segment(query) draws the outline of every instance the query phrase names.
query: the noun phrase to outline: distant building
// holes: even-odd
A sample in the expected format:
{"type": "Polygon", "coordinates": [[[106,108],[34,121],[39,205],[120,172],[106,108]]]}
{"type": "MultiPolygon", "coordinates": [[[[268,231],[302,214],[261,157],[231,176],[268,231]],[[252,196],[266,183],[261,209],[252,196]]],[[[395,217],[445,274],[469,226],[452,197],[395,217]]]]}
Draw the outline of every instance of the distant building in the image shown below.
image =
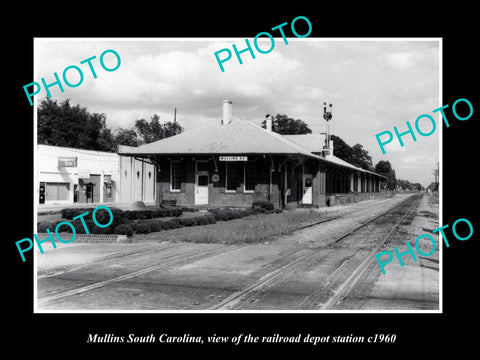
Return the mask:
{"type": "Polygon", "coordinates": [[[124,157],[114,153],[86,150],[44,145],[38,144],[37,149],[37,156],[36,167],[38,204],[52,204],[127,203],[135,201],[143,201],[151,204],[155,204],[155,166],[136,159],[132,157],[124,157]]]}
{"type": "Polygon", "coordinates": [[[267,130],[246,120],[232,116],[232,102],[226,99],[223,104],[223,120],[210,126],[196,128],[168,138],[137,147],[118,146],[119,155],[141,158],[156,165],[158,171],[156,191],[156,202],[171,201],[184,206],[227,206],[231,207],[250,206],[257,200],[268,201],[278,208],[287,206],[314,207],[322,207],[327,205],[328,196],[338,193],[361,192],[378,192],[383,184],[380,183],[387,177],[354,166],[333,155],[333,141],[325,145],[325,137],[321,135],[293,135],[283,136],[271,131],[271,121],[267,118],[267,130]]]}

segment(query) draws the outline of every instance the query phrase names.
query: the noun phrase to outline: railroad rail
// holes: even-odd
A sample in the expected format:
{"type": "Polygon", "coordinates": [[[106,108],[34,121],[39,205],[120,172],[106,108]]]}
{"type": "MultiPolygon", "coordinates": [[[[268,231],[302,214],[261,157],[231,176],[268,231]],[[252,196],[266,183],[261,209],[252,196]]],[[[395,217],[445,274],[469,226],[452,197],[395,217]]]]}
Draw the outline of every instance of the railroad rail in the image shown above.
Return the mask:
{"type": "MultiPolygon", "coordinates": [[[[326,246],[306,249],[305,248],[297,249],[284,256],[281,260],[276,262],[270,266],[268,271],[256,281],[245,288],[237,291],[228,296],[210,309],[217,310],[232,310],[238,308],[243,301],[253,296],[259,290],[272,285],[294,272],[296,267],[300,265],[307,259],[314,256],[324,249],[335,245],[351,236],[367,226],[382,218],[387,216],[398,217],[395,211],[401,210],[402,214],[400,218],[386,235],[354,270],[334,293],[326,302],[315,308],[323,310],[330,309],[336,302],[345,297],[370,263],[378,251],[392,235],[403,221],[419,203],[422,197],[421,195],[413,195],[394,207],[365,222],[359,226],[336,238],[326,246]]],[[[329,221],[334,220],[335,218],[326,220],[329,221]]]]}
{"type": "MultiPolygon", "coordinates": [[[[329,310],[338,302],[345,298],[353,287],[358,281],[379,250],[395,232],[398,227],[420,202],[422,195],[412,195],[392,208],[368,220],[351,230],[332,240],[326,245],[314,247],[306,247],[296,248],[264,267],[255,274],[256,278],[244,287],[232,293],[219,302],[208,308],[208,310],[234,310],[240,308],[244,301],[255,296],[258,292],[268,288],[290,275],[307,260],[327,248],[334,248],[354,235],[371,224],[385,220],[394,222],[387,234],[378,241],[361,262],[343,281],[336,289],[332,290],[328,299],[324,301],[325,291],[321,294],[312,294],[305,299],[301,306],[316,310],[329,310]],[[321,303],[317,300],[321,298],[321,303]]],[[[162,251],[161,263],[143,267],[137,270],[118,275],[103,280],[80,285],[74,288],[62,289],[37,299],[37,307],[47,306],[54,301],[73,296],[120,282],[154,271],[162,271],[169,270],[173,267],[185,265],[192,262],[239,249],[248,245],[225,246],[200,250],[196,247],[191,249],[191,243],[183,244],[176,243],[154,248],[140,249],[134,253],[128,252],[119,253],[96,260],[94,264],[106,264],[122,259],[146,256],[154,252],[162,251]]],[[[91,266],[93,262],[67,268],[58,268],[39,274],[37,279],[41,280],[48,277],[61,275],[91,266]]],[[[343,214],[306,225],[297,230],[311,227],[343,217],[343,214]]]]}
{"type": "MultiPolygon", "coordinates": [[[[184,246],[173,246],[168,248],[168,250],[174,250],[180,248],[181,252],[174,252],[168,256],[162,256],[161,263],[153,265],[134,271],[129,272],[125,274],[101,281],[97,281],[87,285],[79,286],[73,289],[60,291],[54,294],[47,296],[38,298],[37,302],[37,306],[42,306],[57,300],[76,295],[112,284],[133,278],[154,271],[165,271],[171,269],[172,267],[185,265],[193,261],[196,261],[213,256],[225,253],[227,251],[233,251],[247,245],[242,245],[225,248],[225,247],[202,250],[187,248],[187,244],[184,246]]],[[[115,260],[119,257],[117,257],[110,259],[105,259],[104,262],[115,260]]],[[[131,256],[139,255],[139,251],[131,256]]],[[[144,251],[140,253],[148,253],[144,251]]]]}

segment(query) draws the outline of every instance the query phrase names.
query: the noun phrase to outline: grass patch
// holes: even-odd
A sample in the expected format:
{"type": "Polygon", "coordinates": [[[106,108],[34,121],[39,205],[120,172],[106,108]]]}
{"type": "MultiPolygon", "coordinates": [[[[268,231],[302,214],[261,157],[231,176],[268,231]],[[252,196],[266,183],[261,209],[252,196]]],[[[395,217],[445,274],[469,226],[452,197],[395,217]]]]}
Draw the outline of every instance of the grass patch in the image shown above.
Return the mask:
{"type": "Polygon", "coordinates": [[[220,221],[215,224],[204,225],[191,228],[185,228],[173,229],[166,232],[147,234],[143,235],[135,234],[132,241],[164,241],[183,242],[206,243],[240,244],[245,243],[256,243],[264,241],[273,236],[289,233],[306,225],[314,223],[327,218],[333,215],[327,215],[314,210],[298,210],[296,211],[286,211],[276,214],[259,214],[238,219],[231,220],[226,222],[220,221]]]}

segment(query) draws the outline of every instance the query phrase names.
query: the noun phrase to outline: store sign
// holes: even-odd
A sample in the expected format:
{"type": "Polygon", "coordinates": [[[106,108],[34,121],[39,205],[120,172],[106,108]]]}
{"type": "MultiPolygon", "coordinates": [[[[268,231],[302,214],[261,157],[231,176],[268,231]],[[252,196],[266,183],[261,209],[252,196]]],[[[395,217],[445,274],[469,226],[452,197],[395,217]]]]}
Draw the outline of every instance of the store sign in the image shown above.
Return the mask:
{"type": "Polygon", "coordinates": [[[90,178],[90,170],[88,169],[78,169],[78,178],[81,179],[86,179],[90,178]]]}
{"type": "Polygon", "coordinates": [[[77,167],[77,157],[58,157],[58,167],[77,167]]]}
{"type": "Polygon", "coordinates": [[[221,161],[248,161],[248,157],[246,156],[220,156],[219,159],[221,161]]]}

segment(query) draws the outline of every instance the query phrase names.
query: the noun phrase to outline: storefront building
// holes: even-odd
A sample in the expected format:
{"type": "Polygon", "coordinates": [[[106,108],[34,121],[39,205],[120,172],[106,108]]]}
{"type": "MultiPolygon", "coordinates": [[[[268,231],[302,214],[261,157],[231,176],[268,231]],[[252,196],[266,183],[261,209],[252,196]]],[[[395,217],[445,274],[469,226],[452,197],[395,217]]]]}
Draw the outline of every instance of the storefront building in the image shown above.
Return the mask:
{"type": "Polygon", "coordinates": [[[38,144],[36,160],[37,192],[38,204],[77,204],[126,203],[139,200],[148,203],[155,203],[155,166],[130,157],[122,157],[115,153],[103,152],[45,145],[38,144]]]}

